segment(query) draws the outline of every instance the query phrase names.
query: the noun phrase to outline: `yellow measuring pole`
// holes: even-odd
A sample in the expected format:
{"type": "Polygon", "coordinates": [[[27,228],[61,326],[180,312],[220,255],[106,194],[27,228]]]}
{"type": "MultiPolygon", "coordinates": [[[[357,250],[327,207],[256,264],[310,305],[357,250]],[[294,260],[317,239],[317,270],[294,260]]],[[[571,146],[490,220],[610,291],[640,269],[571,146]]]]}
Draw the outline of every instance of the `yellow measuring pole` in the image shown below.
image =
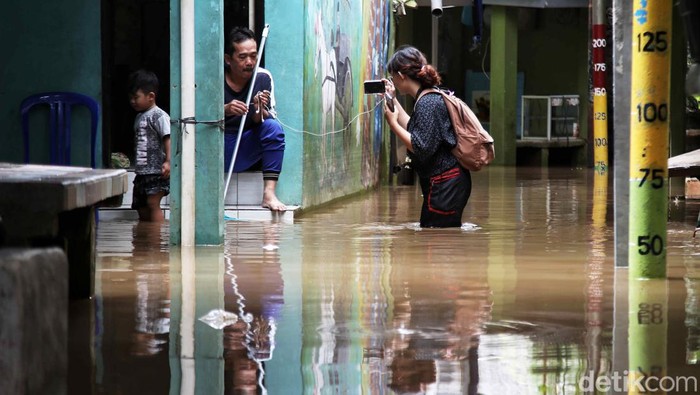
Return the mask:
{"type": "Polygon", "coordinates": [[[666,253],[668,197],[667,176],[668,172],[669,106],[669,93],[672,15],[673,3],[669,0],[634,0],[633,13],[630,149],[629,253],[630,281],[640,278],[666,278],[666,253]]]}
{"type": "Polygon", "coordinates": [[[592,5],[592,24],[591,29],[592,35],[591,39],[593,94],[593,116],[594,168],[598,174],[607,172],[609,166],[608,153],[608,119],[607,98],[606,71],[607,67],[605,57],[607,44],[606,39],[606,31],[607,27],[604,0],[593,0],[592,5]]]}

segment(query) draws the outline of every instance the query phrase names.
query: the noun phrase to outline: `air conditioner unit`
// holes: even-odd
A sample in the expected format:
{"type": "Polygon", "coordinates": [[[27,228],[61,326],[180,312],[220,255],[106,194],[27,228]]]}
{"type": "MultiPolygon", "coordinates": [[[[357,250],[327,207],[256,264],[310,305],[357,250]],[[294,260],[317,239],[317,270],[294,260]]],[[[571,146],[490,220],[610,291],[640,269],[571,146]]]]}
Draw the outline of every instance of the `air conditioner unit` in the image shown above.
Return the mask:
{"type": "Polygon", "coordinates": [[[521,139],[526,140],[550,140],[554,139],[578,137],[580,120],[579,110],[580,106],[579,95],[523,95],[521,99],[522,108],[521,117],[521,139]]]}

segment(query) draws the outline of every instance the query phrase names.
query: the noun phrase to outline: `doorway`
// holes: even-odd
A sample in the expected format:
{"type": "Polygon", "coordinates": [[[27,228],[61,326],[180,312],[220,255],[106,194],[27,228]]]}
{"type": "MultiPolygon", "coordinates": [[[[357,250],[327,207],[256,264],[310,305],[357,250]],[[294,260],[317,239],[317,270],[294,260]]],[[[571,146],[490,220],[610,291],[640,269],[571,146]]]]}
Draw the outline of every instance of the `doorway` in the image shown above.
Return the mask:
{"type": "MultiPolygon", "coordinates": [[[[130,73],[140,68],[148,69],[158,76],[160,84],[157,100],[157,105],[170,114],[170,0],[102,0],[102,22],[103,106],[102,110],[103,146],[103,162],[109,166],[112,153],[123,153],[134,163],[134,141],[133,122],[136,114],[129,104],[128,97],[128,77],[130,73]]],[[[224,35],[234,26],[246,26],[253,28],[259,41],[264,23],[264,0],[224,0],[224,35]],[[251,14],[255,26],[250,26],[251,14]]]]}
{"type": "Polygon", "coordinates": [[[141,68],[150,70],[158,76],[160,85],[156,104],[165,111],[170,113],[170,0],[102,0],[103,106],[103,143],[104,163],[111,164],[111,153],[124,153],[133,164],[134,156],[134,141],[133,122],[136,114],[129,104],[128,77],[131,72],[141,68]]]}

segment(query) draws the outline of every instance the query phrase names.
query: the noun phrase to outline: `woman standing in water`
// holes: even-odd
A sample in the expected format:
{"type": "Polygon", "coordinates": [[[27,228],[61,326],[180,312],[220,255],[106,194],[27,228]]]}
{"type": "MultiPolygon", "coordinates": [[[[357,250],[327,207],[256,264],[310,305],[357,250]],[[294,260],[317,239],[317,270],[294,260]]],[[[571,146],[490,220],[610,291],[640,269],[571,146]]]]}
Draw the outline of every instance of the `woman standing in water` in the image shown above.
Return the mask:
{"type": "Polygon", "coordinates": [[[420,227],[460,227],[462,214],[471,193],[471,177],[469,171],[461,167],[451,151],[456,145],[454,130],[442,95],[437,92],[428,92],[422,95],[423,90],[436,87],[441,84],[441,78],[433,66],[428,64],[424,54],[413,46],[402,46],[394,53],[387,66],[392,79],[384,80],[388,97],[384,109],[385,117],[392,131],[407,147],[412,166],[418,174],[423,196],[423,202],[420,219],[420,227]],[[407,94],[417,100],[413,112],[410,117],[394,97],[397,90],[402,94],[407,94]],[[393,111],[389,104],[390,100],[393,104],[393,111]]]}

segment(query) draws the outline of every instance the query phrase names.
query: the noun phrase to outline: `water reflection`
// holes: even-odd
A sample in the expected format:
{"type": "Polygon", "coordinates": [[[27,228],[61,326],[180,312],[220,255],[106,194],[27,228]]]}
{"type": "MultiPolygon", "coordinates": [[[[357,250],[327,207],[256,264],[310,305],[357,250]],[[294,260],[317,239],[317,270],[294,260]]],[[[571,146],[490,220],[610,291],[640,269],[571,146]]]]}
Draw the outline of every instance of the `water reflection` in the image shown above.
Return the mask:
{"type": "Polygon", "coordinates": [[[650,392],[660,393],[658,384],[660,380],[667,376],[668,369],[667,352],[668,311],[668,285],[665,279],[642,280],[638,279],[629,279],[629,327],[628,331],[629,355],[628,390],[631,394],[650,392]]]}
{"type": "MultiPolygon", "coordinates": [[[[585,170],[492,169],[474,174],[475,187],[463,220],[470,225],[462,229],[421,229],[414,227],[421,199],[416,187],[387,188],[327,207],[298,219],[295,224],[227,221],[225,246],[181,249],[167,247],[167,227],[138,226],[132,221],[101,222],[94,328],[94,359],[84,362],[96,385],[68,393],[197,394],[266,393],[275,394],[329,393],[524,394],[584,394],[581,379],[593,371],[592,379],[629,371],[637,364],[662,365],[632,355],[659,355],[650,337],[627,326],[630,308],[621,310],[624,320],[613,319],[613,301],[628,288],[628,281],[614,281],[611,200],[606,181],[585,170]],[[620,329],[625,335],[612,338],[620,329]]],[[[666,341],[665,374],[696,375],[699,325],[697,247],[690,237],[697,212],[669,224],[669,275],[666,304],[667,324],[666,341]]],[[[634,298],[630,307],[646,302],[634,298]]],[[[635,298],[645,293],[635,289],[635,298]]]]}
{"type": "Polygon", "coordinates": [[[93,328],[89,333],[94,335],[94,341],[87,337],[82,340],[93,345],[93,350],[88,360],[85,355],[73,364],[79,366],[88,363],[94,364],[94,382],[89,388],[75,380],[70,386],[68,393],[135,393],[146,391],[153,393],[164,393],[168,386],[168,380],[147,380],[153,376],[169,377],[167,360],[161,357],[167,352],[170,326],[170,278],[168,274],[168,229],[166,225],[128,221],[102,221],[98,228],[96,288],[93,328]]]}
{"type": "Polygon", "coordinates": [[[586,372],[589,372],[594,381],[601,375],[609,370],[610,356],[606,357],[602,336],[604,328],[604,270],[606,263],[613,263],[607,259],[606,242],[612,235],[607,226],[608,186],[608,173],[604,171],[596,171],[593,176],[591,220],[591,251],[587,262],[586,275],[587,279],[585,316],[586,328],[585,341],[587,360],[586,372]]]}
{"type": "Polygon", "coordinates": [[[700,262],[690,259],[686,261],[687,273],[684,279],[687,293],[685,307],[686,318],[685,323],[688,332],[686,344],[686,363],[692,365],[700,365],[700,262]]]}
{"type": "Polygon", "coordinates": [[[131,355],[146,356],[155,355],[161,351],[166,350],[170,321],[170,287],[168,277],[161,276],[162,263],[160,257],[162,253],[161,246],[167,245],[167,228],[157,224],[142,222],[138,222],[133,226],[132,251],[140,251],[130,259],[136,292],[135,311],[135,324],[131,346],[131,355]]]}
{"type": "Polygon", "coordinates": [[[277,251],[279,243],[279,224],[262,224],[262,246],[248,246],[234,243],[245,236],[236,229],[231,229],[237,237],[229,238],[225,260],[226,270],[224,278],[225,295],[224,300],[225,309],[237,314],[239,320],[234,324],[224,328],[224,358],[226,365],[225,381],[227,389],[226,393],[257,393],[258,387],[264,393],[268,392],[264,385],[264,362],[273,358],[276,329],[284,303],[280,261],[277,251]]]}

